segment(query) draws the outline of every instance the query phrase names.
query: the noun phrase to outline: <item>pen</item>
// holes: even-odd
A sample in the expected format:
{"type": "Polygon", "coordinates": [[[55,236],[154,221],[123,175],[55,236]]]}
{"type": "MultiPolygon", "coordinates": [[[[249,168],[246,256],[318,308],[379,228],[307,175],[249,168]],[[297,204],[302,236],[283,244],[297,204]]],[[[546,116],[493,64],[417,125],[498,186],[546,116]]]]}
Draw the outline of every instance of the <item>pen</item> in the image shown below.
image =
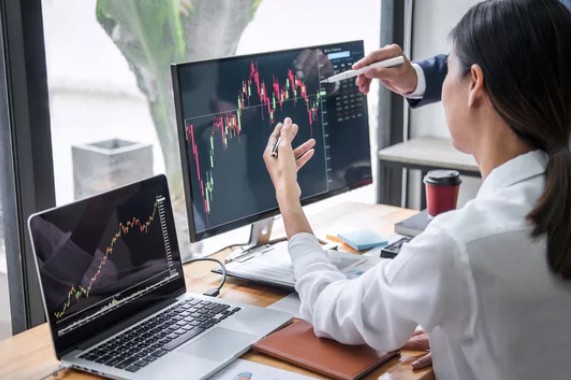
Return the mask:
{"type": "Polygon", "coordinates": [[[386,68],[396,66],[404,63],[404,56],[398,56],[392,58],[377,62],[371,64],[367,66],[360,69],[354,70],[350,70],[339,73],[329,77],[321,81],[321,83],[330,83],[337,82],[355,77],[364,73],[368,70],[372,68],[386,68]]]}
{"type": "Polygon", "coordinates": [[[244,250],[246,251],[239,252],[228,256],[224,261],[226,263],[230,263],[242,257],[252,254],[252,251],[250,250],[244,250]]]}
{"type": "Polygon", "coordinates": [[[266,244],[266,245],[250,249],[230,255],[223,261],[226,263],[230,263],[234,261],[245,261],[245,259],[248,259],[257,254],[262,254],[267,252],[273,249],[271,246],[266,244]]]}
{"type": "Polygon", "coordinates": [[[276,157],[278,156],[278,152],[277,150],[279,146],[281,140],[281,136],[280,138],[279,136],[275,144],[272,149],[271,154],[272,157],[276,157]]]}

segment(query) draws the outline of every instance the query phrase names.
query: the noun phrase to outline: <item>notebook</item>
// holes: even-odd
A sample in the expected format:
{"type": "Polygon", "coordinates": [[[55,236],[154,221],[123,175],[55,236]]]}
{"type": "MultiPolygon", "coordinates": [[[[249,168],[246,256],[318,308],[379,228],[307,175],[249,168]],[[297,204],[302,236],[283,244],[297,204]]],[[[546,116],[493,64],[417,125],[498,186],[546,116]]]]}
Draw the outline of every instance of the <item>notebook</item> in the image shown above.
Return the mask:
{"type": "Polygon", "coordinates": [[[254,345],[255,350],[318,373],[334,379],[357,379],[363,376],[398,354],[397,352],[381,353],[365,345],[345,345],[326,338],[319,338],[314,334],[312,325],[303,320],[296,320],[295,322],[261,340],[254,345]]]}
{"type": "Polygon", "coordinates": [[[431,220],[428,216],[426,208],[420,212],[402,221],[395,223],[395,233],[406,236],[410,237],[414,237],[421,233],[427,227],[431,220]]]}
{"type": "Polygon", "coordinates": [[[160,175],[70,204],[34,214],[28,221],[45,309],[57,358],[73,368],[117,379],[198,379],[205,378],[249,349],[253,343],[291,320],[290,314],[199,295],[187,293],[176,234],[166,177],[160,175]]]}

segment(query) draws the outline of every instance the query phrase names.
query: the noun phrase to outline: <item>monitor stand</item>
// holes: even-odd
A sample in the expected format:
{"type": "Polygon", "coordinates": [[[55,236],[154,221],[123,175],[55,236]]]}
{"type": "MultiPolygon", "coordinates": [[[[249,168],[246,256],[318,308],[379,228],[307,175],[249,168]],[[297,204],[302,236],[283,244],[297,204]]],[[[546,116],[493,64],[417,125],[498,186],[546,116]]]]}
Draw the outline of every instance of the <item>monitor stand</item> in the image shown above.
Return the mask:
{"type": "Polygon", "coordinates": [[[287,244],[274,244],[285,240],[284,238],[277,241],[271,241],[270,238],[274,221],[274,216],[254,223],[251,226],[249,241],[246,244],[237,246],[232,250],[231,256],[254,253],[257,251],[261,251],[266,252],[274,249],[278,247],[287,251],[287,244]]]}
{"type": "MultiPolygon", "coordinates": [[[[278,241],[271,241],[270,238],[274,221],[274,216],[251,224],[249,238],[247,243],[233,245],[232,251],[229,256],[237,256],[253,254],[258,250],[262,250],[265,252],[277,247],[283,247],[287,252],[287,241],[282,244],[272,244],[278,241]]],[[[223,249],[228,244],[223,241],[233,240],[237,237],[235,231],[225,232],[230,235],[226,237],[222,237],[222,235],[197,242],[191,244],[189,256],[183,259],[183,263],[195,257],[203,257],[208,256],[223,249]]],[[[237,235],[239,235],[240,240],[245,236],[246,230],[237,235]]],[[[286,239],[279,239],[281,241],[286,239]]]]}

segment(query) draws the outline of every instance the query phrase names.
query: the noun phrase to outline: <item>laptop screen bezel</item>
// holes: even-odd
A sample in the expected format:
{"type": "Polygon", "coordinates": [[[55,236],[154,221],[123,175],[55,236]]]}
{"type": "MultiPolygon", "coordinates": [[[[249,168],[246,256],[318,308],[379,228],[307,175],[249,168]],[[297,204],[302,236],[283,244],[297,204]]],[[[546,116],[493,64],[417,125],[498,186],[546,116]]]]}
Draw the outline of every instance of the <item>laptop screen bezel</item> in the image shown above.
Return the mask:
{"type": "Polygon", "coordinates": [[[144,314],[144,310],[153,310],[153,307],[163,303],[168,300],[173,300],[186,292],[186,288],[178,242],[176,235],[172,207],[166,176],[161,174],[147,179],[116,188],[112,190],[68,204],[33,214],[28,219],[28,230],[31,238],[34,260],[42,294],[42,299],[56,355],[59,359],[88,342],[92,342],[96,336],[101,335],[102,339],[119,331],[126,320],[138,314],[144,314]],[[45,292],[40,271],[40,267],[31,226],[32,220],[53,212],[72,207],[77,205],[114,192],[137,186],[142,187],[142,192],[149,188],[157,188],[157,194],[165,196],[165,210],[167,226],[170,232],[169,236],[173,261],[176,270],[179,275],[176,279],[142,296],[133,304],[128,304],[121,308],[100,317],[60,337],[57,332],[55,316],[50,313],[46,302],[45,292]]]}

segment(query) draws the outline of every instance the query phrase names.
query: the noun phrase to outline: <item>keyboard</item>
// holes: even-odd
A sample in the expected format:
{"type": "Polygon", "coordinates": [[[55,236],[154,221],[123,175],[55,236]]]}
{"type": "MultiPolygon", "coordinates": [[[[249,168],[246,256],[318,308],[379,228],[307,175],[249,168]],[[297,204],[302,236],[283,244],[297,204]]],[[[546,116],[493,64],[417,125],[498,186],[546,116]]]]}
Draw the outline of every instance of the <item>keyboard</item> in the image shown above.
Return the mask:
{"type": "Polygon", "coordinates": [[[240,308],[214,302],[191,298],[180,302],[145,321],[133,327],[79,356],[82,359],[133,372],[137,371],[184,343],[207,330],[234,313],[238,312],[240,308]]]}

